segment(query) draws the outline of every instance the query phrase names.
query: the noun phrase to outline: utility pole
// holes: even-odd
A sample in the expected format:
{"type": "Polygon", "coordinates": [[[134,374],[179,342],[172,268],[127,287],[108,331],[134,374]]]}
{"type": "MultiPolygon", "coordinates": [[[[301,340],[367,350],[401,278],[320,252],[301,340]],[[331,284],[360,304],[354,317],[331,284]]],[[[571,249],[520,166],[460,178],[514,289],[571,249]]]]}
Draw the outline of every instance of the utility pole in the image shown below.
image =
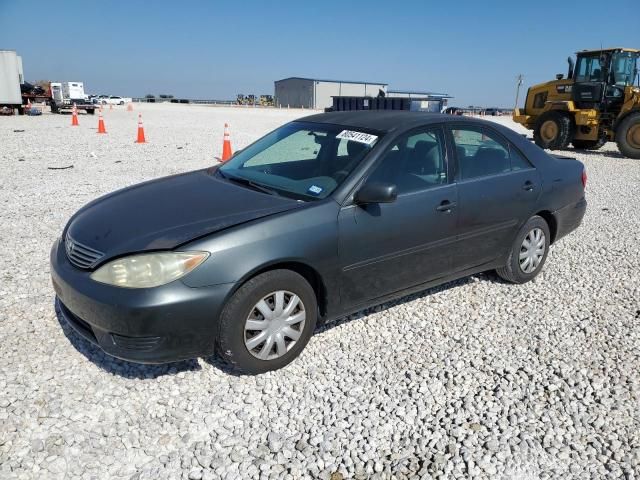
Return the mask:
{"type": "Polygon", "coordinates": [[[522,85],[524,76],[522,74],[518,74],[517,78],[516,76],[517,83],[517,87],[515,103],[514,110],[517,108],[519,99],[519,93],[521,85],[522,85]]]}

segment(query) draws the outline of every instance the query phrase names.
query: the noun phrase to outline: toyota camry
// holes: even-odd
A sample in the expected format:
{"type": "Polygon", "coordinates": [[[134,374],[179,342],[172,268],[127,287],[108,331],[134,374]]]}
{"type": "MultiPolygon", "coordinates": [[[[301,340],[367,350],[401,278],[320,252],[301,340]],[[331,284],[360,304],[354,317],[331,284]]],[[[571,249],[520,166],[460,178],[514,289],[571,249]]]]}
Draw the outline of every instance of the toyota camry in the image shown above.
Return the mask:
{"type": "Polygon", "coordinates": [[[146,182],[110,194],[89,203],[72,216],[51,251],[51,273],[59,312],[79,334],[114,357],[142,363],[160,363],[216,354],[242,372],[254,374],[283,367],[301,353],[317,325],[379,303],[475,273],[492,270],[507,281],[519,284],[533,280],[544,266],[550,246],[579,226],[586,211],[584,166],[576,160],[551,156],[522,136],[498,124],[464,117],[412,112],[362,111],[317,114],[286,124],[253,143],[219,166],[146,182]]]}

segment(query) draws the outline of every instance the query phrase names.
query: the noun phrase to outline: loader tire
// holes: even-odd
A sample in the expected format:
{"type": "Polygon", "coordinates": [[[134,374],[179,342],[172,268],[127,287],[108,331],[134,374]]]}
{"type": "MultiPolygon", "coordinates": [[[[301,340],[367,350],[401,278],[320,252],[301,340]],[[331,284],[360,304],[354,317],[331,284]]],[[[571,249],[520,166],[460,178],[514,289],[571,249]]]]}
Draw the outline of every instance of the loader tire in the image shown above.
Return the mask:
{"type": "Polygon", "coordinates": [[[627,115],[618,125],[616,131],[616,142],[620,152],[626,157],[634,159],[640,159],[640,111],[627,115]]]}
{"type": "Polygon", "coordinates": [[[572,140],[575,128],[573,120],[569,116],[557,111],[550,111],[542,114],[536,123],[534,131],[534,140],[536,144],[542,148],[554,150],[557,149],[565,149],[572,140]]]}

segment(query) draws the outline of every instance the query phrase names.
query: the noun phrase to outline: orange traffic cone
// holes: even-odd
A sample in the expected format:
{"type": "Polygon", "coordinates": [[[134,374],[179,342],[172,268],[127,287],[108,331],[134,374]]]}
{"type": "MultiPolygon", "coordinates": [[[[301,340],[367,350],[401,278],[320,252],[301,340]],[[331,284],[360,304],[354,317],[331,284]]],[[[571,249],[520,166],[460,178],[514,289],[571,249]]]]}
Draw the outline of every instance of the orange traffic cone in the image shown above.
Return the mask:
{"type": "Polygon", "coordinates": [[[30,101],[30,100],[29,98],[27,105],[27,109],[30,110],[32,109],[32,105],[30,101]]]}
{"type": "Polygon", "coordinates": [[[98,127],[97,133],[102,134],[104,134],[108,133],[106,131],[102,113],[101,109],[99,112],[98,127]]]}
{"type": "Polygon", "coordinates": [[[133,111],[133,107],[132,103],[128,103],[127,107],[127,111],[133,111]]]}
{"type": "Polygon", "coordinates": [[[79,126],[77,111],[77,107],[75,103],[73,104],[72,115],[72,121],[71,126],[79,126]]]}
{"type": "Polygon", "coordinates": [[[225,123],[223,142],[222,162],[225,162],[231,158],[232,154],[232,149],[230,139],[229,128],[228,124],[225,123]]]}
{"type": "Polygon", "coordinates": [[[142,120],[142,116],[143,115],[139,114],[138,122],[138,126],[137,139],[135,143],[146,143],[143,124],[142,120]]]}

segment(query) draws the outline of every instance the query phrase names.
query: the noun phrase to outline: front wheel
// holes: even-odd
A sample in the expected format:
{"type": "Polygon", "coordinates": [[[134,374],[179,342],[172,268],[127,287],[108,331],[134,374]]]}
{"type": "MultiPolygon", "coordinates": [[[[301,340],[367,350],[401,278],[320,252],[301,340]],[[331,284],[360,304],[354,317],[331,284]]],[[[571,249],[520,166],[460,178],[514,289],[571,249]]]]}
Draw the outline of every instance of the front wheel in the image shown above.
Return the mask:
{"type": "Polygon", "coordinates": [[[534,130],[534,140],[537,145],[545,149],[565,149],[571,141],[573,136],[575,127],[572,118],[564,114],[557,111],[549,111],[542,114],[536,123],[534,130]]]}
{"type": "Polygon", "coordinates": [[[621,121],[616,130],[616,143],[621,153],[628,158],[640,159],[640,111],[627,116],[621,121]]]}
{"type": "Polygon", "coordinates": [[[273,270],[259,275],[251,279],[238,289],[225,306],[221,315],[217,343],[217,350],[222,359],[241,372],[249,374],[258,374],[284,367],[298,356],[309,340],[315,328],[317,317],[317,302],[314,290],[302,276],[290,270],[273,270]]]}
{"type": "Polygon", "coordinates": [[[496,270],[497,274],[506,281],[519,284],[525,283],[531,280],[537,276],[541,270],[546,260],[551,239],[550,232],[547,222],[541,216],[532,216],[520,230],[513,243],[511,249],[507,262],[505,266],[496,270]]]}

